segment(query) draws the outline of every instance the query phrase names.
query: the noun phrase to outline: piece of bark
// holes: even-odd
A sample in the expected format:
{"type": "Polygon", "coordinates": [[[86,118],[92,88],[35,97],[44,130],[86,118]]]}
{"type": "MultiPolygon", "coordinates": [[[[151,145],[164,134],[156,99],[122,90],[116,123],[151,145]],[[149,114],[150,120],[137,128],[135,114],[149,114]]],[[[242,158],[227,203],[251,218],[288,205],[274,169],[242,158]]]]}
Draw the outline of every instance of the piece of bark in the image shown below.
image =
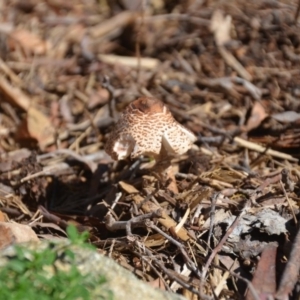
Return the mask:
{"type": "MultiPolygon", "coordinates": [[[[256,270],[253,277],[252,281],[252,285],[259,295],[261,299],[268,299],[269,296],[273,296],[276,291],[276,258],[277,246],[271,245],[266,247],[263,251],[259,262],[256,270]]],[[[246,300],[254,300],[255,298],[249,290],[247,294],[246,300]]]]}
{"type": "Polygon", "coordinates": [[[280,282],[276,295],[275,294],[276,299],[281,300],[285,300],[289,298],[297,282],[299,276],[300,264],[300,229],[299,229],[293,244],[292,250],[290,254],[289,259],[282,276],[280,282]]]}

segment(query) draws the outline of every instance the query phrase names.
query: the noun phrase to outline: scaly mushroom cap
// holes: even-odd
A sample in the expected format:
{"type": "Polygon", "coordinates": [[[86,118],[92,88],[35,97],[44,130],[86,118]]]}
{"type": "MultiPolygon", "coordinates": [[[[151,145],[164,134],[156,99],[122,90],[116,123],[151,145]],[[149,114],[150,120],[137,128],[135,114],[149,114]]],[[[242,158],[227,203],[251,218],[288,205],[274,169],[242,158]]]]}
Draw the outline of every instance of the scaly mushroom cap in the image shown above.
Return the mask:
{"type": "Polygon", "coordinates": [[[128,157],[135,158],[141,155],[148,155],[157,158],[163,153],[169,156],[173,156],[182,154],[188,151],[196,140],[194,134],[177,122],[163,102],[155,98],[146,97],[142,97],[129,104],[121,115],[119,120],[115,127],[111,133],[104,150],[115,160],[121,160],[128,157]]]}

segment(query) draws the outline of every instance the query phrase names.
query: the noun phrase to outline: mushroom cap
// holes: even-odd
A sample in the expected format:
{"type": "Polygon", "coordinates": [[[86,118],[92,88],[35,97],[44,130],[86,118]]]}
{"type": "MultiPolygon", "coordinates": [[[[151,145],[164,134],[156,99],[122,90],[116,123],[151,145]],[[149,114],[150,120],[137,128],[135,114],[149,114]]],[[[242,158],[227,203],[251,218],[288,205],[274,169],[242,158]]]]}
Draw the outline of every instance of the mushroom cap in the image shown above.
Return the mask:
{"type": "Polygon", "coordinates": [[[115,160],[121,160],[128,157],[135,158],[141,155],[146,155],[153,156],[157,159],[163,155],[174,156],[183,154],[188,151],[196,140],[195,135],[176,121],[169,110],[162,101],[151,97],[142,97],[129,104],[121,115],[119,120],[115,126],[109,137],[104,150],[115,160]]]}

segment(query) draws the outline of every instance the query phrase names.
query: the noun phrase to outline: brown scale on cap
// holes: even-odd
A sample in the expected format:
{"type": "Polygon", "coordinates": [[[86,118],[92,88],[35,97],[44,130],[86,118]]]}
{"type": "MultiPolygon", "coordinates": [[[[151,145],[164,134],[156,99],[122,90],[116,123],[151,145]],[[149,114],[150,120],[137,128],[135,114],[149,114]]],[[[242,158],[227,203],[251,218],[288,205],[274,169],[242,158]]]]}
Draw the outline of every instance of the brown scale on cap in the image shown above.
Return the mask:
{"type": "Polygon", "coordinates": [[[119,120],[109,137],[106,145],[105,150],[113,159],[118,160],[124,159],[128,157],[135,158],[141,155],[146,155],[153,156],[157,159],[163,156],[173,156],[183,154],[188,151],[196,140],[194,134],[177,122],[163,102],[155,98],[146,97],[142,97],[129,104],[121,115],[119,120]]]}

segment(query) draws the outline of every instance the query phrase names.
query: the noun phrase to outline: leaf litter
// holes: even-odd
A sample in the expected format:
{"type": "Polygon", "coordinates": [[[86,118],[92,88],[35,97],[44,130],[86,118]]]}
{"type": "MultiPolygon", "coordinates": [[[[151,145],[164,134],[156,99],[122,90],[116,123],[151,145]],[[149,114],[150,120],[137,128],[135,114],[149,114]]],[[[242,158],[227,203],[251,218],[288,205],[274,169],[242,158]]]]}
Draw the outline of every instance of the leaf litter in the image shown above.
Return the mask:
{"type": "MultiPolygon", "coordinates": [[[[299,94],[299,3],[295,1],[160,1],[73,1],[71,5],[61,0],[42,2],[31,0],[2,4],[0,18],[0,223],[29,225],[41,239],[64,238],[68,224],[74,224],[79,231],[88,231],[92,243],[127,269],[136,271],[137,276],[158,288],[174,291],[190,299],[283,299],[299,299],[299,186],[300,109],[299,94]],[[163,101],[177,121],[196,136],[197,140],[186,154],[171,158],[170,179],[164,180],[158,173],[153,157],[141,156],[133,160],[115,161],[103,151],[110,132],[127,105],[140,97],[154,97],[163,101]],[[172,179],[177,189],[170,188],[172,179]]],[[[2,245],[11,243],[12,237],[3,231],[2,245]]]]}

